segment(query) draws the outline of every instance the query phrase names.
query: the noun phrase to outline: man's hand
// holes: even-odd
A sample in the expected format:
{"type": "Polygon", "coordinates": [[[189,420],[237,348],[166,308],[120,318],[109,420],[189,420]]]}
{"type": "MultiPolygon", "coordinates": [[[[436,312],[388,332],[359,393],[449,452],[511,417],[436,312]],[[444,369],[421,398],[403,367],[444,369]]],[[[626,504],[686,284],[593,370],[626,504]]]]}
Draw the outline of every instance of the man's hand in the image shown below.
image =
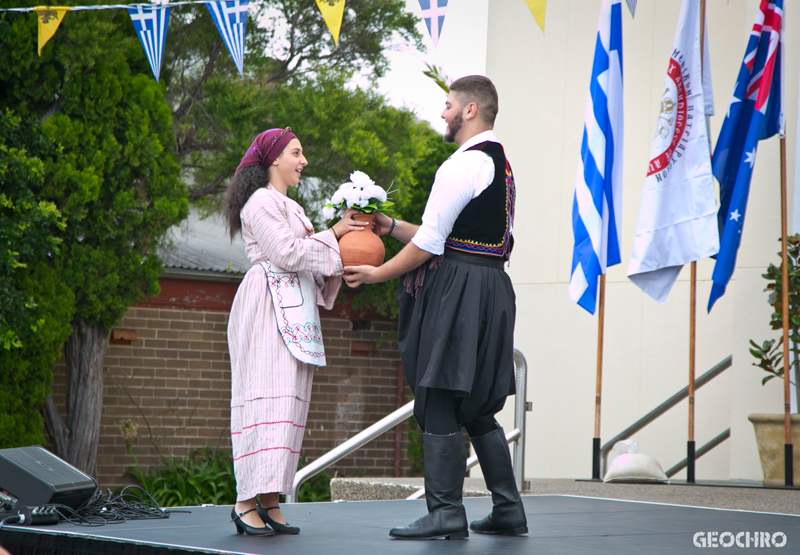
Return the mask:
{"type": "Polygon", "coordinates": [[[355,288],[365,283],[375,283],[379,280],[376,280],[374,275],[376,267],[365,265],[360,266],[349,266],[344,268],[345,274],[343,277],[348,286],[352,288],[355,288]]]}
{"type": "Polygon", "coordinates": [[[408,243],[396,256],[379,267],[375,267],[367,265],[357,266],[348,266],[344,268],[344,279],[348,286],[355,288],[362,284],[376,283],[383,282],[403,274],[418,267],[431,258],[432,254],[417,247],[412,243],[408,243]]]}
{"type": "Polygon", "coordinates": [[[377,235],[382,236],[388,235],[392,230],[394,223],[394,219],[390,217],[383,213],[375,212],[375,226],[374,231],[377,235]]]}

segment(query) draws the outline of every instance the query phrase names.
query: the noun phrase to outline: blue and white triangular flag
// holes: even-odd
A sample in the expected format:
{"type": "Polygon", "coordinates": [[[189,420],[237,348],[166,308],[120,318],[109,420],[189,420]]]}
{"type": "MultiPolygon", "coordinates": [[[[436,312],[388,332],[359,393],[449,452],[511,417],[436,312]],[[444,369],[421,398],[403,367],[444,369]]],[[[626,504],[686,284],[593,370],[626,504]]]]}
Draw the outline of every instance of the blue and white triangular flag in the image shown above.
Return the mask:
{"type": "Polygon", "coordinates": [[[434,45],[434,47],[438,47],[438,41],[442,32],[448,0],[418,0],[422,11],[422,16],[434,45]]]}
{"type": "Polygon", "coordinates": [[[245,30],[249,0],[226,0],[205,3],[224,42],[230,53],[239,73],[243,77],[243,61],[245,46],[245,30]]]}
{"type": "Polygon", "coordinates": [[[638,0],[626,0],[626,2],[629,8],[632,18],[635,16],[635,12],[637,1],[638,0]]]}
{"type": "Polygon", "coordinates": [[[158,6],[132,5],[127,8],[136,32],[142,45],[156,80],[158,83],[160,72],[163,52],[171,7],[167,5],[158,6]]]}

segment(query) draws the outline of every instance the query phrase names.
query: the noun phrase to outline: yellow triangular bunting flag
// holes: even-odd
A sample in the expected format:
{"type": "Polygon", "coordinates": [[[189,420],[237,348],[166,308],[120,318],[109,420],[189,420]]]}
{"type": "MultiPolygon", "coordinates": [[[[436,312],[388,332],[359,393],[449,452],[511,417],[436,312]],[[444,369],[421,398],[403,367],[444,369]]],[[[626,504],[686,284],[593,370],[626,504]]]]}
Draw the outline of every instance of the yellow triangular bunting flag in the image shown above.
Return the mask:
{"type": "Polygon", "coordinates": [[[345,0],[316,0],[316,3],[322,15],[327,26],[331,32],[336,46],[338,46],[338,41],[345,4],[345,0]]]}
{"type": "Polygon", "coordinates": [[[44,46],[52,37],[63,20],[67,11],[71,9],[70,7],[40,7],[33,8],[37,15],[38,27],[38,53],[41,57],[41,51],[44,46]]]}
{"type": "Polygon", "coordinates": [[[547,0],[525,0],[528,6],[536,21],[543,33],[544,33],[545,19],[546,4],[547,0]]]}

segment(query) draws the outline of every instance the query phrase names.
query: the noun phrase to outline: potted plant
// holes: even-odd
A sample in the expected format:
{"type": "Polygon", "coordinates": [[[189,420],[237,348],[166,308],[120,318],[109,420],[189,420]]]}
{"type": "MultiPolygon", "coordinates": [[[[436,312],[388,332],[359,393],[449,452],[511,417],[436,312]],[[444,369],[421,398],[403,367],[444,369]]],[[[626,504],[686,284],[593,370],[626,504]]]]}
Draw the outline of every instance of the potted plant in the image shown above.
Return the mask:
{"type": "Polygon", "coordinates": [[[352,217],[359,221],[366,221],[371,224],[365,229],[366,233],[349,233],[340,240],[339,244],[342,261],[345,266],[367,265],[378,266],[382,264],[385,256],[385,249],[382,241],[374,232],[375,213],[379,212],[388,213],[394,203],[388,200],[387,192],[361,171],[355,171],[350,176],[350,181],[341,185],[333,195],[323,206],[323,216],[329,220],[337,216],[342,218],[348,208],[355,209],[363,213],[352,217]]]}
{"type": "MultiPolygon", "coordinates": [[[[785,486],[785,418],[784,414],[751,414],[748,418],[754,426],[764,478],[763,483],[767,486],[785,486]]],[[[787,252],[789,285],[788,298],[789,307],[790,353],[789,368],[797,368],[799,364],[800,322],[800,233],[787,238],[787,252]]],[[[768,374],[762,378],[762,386],[775,377],[783,380],[785,369],[782,340],[773,339],[759,344],[750,339],[750,353],[759,361],[752,364],[768,374]]],[[[783,330],[782,309],[782,268],[770,263],[766,273],[761,275],[769,282],[765,290],[770,292],[769,301],[773,308],[771,319],[772,330],[783,330]]],[[[793,464],[794,485],[800,485],[800,414],[792,414],[791,419],[792,424],[793,464]]],[[[798,388],[797,380],[790,382],[791,387],[798,388]]]]}

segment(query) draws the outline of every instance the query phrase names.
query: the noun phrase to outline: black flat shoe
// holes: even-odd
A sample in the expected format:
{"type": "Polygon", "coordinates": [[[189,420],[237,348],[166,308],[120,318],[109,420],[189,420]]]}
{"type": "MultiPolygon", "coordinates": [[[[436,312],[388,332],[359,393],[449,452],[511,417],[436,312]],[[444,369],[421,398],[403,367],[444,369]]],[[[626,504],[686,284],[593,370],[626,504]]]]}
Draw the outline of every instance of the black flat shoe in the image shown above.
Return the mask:
{"type": "Polygon", "coordinates": [[[237,534],[245,534],[253,536],[271,536],[275,534],[275,532],[270,526],[265,524],[264,528],[251,527],[240,518],[256,509],[251,509],[240,514],[237,514],[234,506],[231,513],[231,517],[237,529],[237,534]]]}
{"type": "Polygon", "coordinates": [[[269,517],[268,512],[272,509],[278,509],[278,506],[264,508],[257,504],[256,509],[263,522],[274,529],[275,533],[280,534],[298,534],[300,530],[298,527],[280,523],[269,517]]]}

